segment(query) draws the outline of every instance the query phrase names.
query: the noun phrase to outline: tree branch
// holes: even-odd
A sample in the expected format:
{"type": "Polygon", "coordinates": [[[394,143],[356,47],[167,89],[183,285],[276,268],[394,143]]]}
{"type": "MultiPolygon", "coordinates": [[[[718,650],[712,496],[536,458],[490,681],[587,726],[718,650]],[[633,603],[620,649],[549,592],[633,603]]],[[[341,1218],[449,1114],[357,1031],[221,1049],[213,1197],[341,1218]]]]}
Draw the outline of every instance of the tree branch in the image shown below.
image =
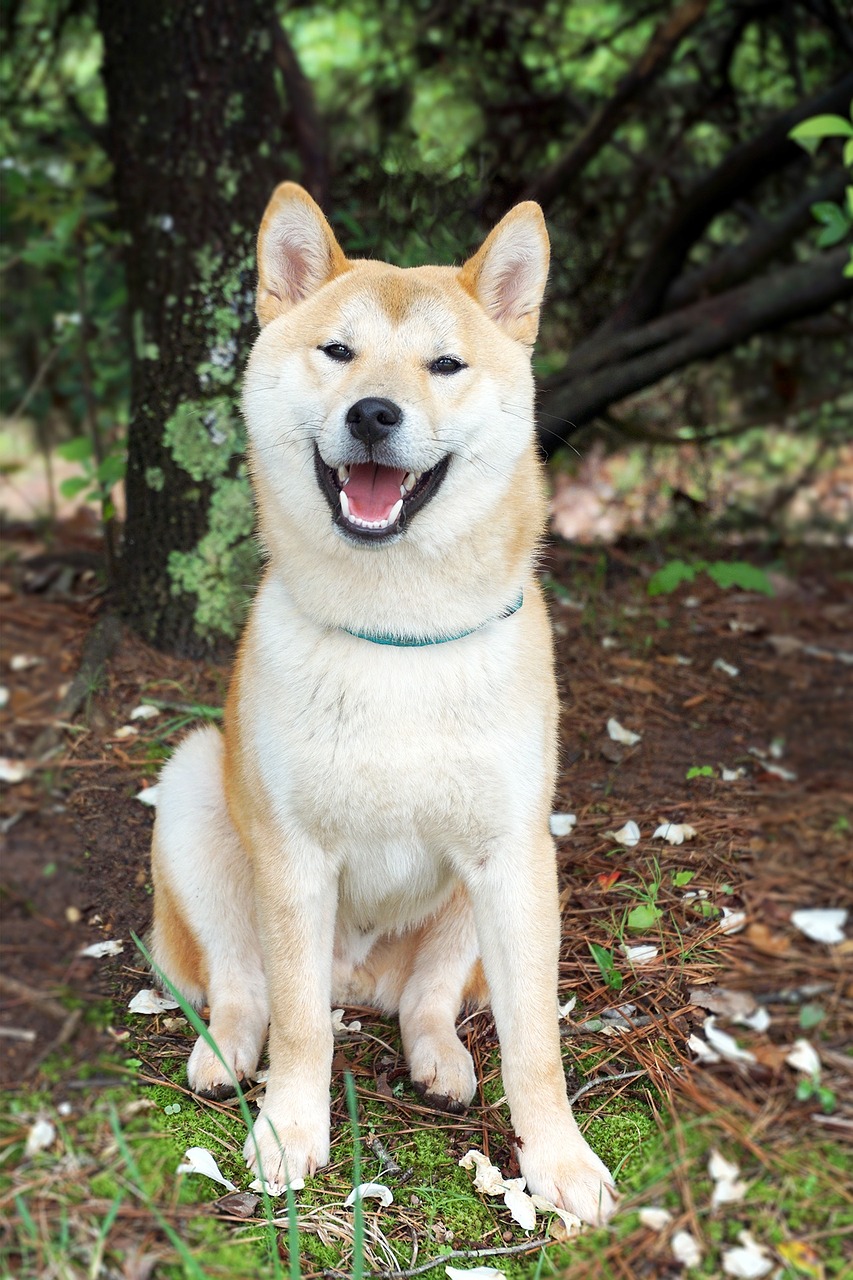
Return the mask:
{"type": "Polygon", "coordinates": [[[710,0],[684,0],[677,9],[656,29],[642,54],[618,84],[612,94],[601,106],[566,153],[527,187],[522,197],[547,205],[564,190],[590,160],[611,138],[630,105],[664,70],[682,39],[704,16],[710,0]]]}
{"type": "Polygon", "coordinates": [[[668,290],[679,273],[689,251],[715,217],[773,173],[802,157],[802,150],[787,137],[790,130],[799,122],[811,116],[826,113],[846,113],[853,88],[853,76],[851,72],[830,89],[776,116],[760,134],[730,151],[722,163],[689,191],[649,249],[623,301],[590,341],[596,342],[600,334],[629,329],[649,319],[658,311],[668,290]]]}
{"type": "Polygon", "coordinates": [[[329,178],[327,154],[322,126],[316,108],[312,86],[302,70],[292,45],[280,22],[276,19],[272,24],[274,57],[283,79],[286,95],[292,112],[295,141],[303,169],[303,184],[321,206],[327,203],[329,178]]]}
{"type": "Polygon", "coordinates": [[[706,360],[730,350],[755,334],[819,312],[843,298],[853,297],[853,281],[842,274],[848,251],[842,248],[758,279],[726,293],[679,310],[625,333],[619,332],[597,341],[594,367],[590,367],[591,350],[550,382],[543,400],[543,409],[550,419],[562,419],[565,426],[542,433],[543,449],[550,454],[575,428],[586,423],[609,406],[696,360],[706,360]]]}

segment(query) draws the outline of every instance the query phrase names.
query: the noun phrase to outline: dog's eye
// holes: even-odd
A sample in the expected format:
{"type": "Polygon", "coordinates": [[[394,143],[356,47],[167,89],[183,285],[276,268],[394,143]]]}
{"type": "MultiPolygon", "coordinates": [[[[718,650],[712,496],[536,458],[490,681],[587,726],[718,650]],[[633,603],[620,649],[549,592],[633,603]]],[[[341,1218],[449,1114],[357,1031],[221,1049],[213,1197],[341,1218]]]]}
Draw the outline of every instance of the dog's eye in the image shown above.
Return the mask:
{"type": "Polygon", "coordinates": [[[344,343],[332,342],[318,348],[331,359],[342,363],[351,361],[354,357],[354,353],[344,343]]]}
{"type": "Polygon", "coordinates": [[[453,374],[467,367],[463,361],[449,355],[445,355],[434,360],[429,367],[429,372],[441,375],[448,375],[453,374]]]}

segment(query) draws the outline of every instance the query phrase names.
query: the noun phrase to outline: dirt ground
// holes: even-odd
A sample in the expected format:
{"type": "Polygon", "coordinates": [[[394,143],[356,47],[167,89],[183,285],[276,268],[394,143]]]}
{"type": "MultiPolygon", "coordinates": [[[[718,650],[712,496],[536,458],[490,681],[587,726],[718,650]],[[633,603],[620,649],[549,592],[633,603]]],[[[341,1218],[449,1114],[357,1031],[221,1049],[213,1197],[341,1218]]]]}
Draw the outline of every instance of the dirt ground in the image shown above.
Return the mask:
{"type": "MultiPolygon", "coordinates": [[[[674,938],[653,928],[624,935],[625,942],[655,944],[660,952],[644,970],[648,996],[634,1000],[647,1020],[654,1018],[683,1064],[691,1061],[684,1045],[708,1014],[690,996],[691,989],[714,982],[751,993],[774,1014],[771,1030],[748,1037],[756,1061],[746,1073],[729,1062],[690,1070],[683,1088],[708,1110],[731,1106],[742,1119],[764,1115],[776,1142],[794,1141],[801,1125],[813,1122],[836,1140],[853,1139],[853,1091],[848,1051],[853,1035],[853,930],[848,919],[846,942],[830,946],[806,938],[790,921],[797,908],[853,906],[853,553],[824,547],[767,550],[696,547],[696,556],[761,563],[773,580],[774,596],[717,587],[705,574],[671,594],[649,598],[645,584],[669,556],[659,545],[620,542],[602,551],[556,542],[547,551],[544,567],[551,590],[560,682],[564,697],[562,769],[554,809],[578,816],[574,834],[559,840],[564,910],[561,991],[579,992],[588,1008],[617,1005],[586,945],[615,946],[612,921],[649,895],[677,924],[681,961],[672,964],[674,938]],[[782,1047],[805,1033],[797,1014],[809,991],[822,1010],[818,1036],[826,1084],[839,1100],[831,1114],[817,1114],[813,1101],[797,1101],[782,1047]],[[684,894],[699,891],[745,915],[741,931],[727,935],[684,894]],[[690,823],[697,835],[678,847],[649,837],[660,822],[690,823]],[[605,732],[609,717],[642,736],[634,746],[618,745],[605,732]],[[644,841],[634,850],[612,836],[630,819],[639,823],[644,841]],[[723,782],[722,768],[743,774],[723,782]]],[[[86,959],[77,953],[91,942],[144,934],[152,914],[147,854],[154,811],[135,797],[155,780],[158,763],[184,732],[187,705],[222,706],[228,669],[163,656],[126,632],[71,723],[56,724],[57,705],[79,666],[86,639],[106,605],[92,568],[99,549],[86,530],[72,525],[49,547],[24,525],[8,531],[0,591],[2,646],[0,681],[10,695],[0,714],[0,756],[25,765],[27,777],[2,789],[3,905],[0,1077],[12,1093],[46,1083],[60,1095],[83,1063],[109,1078],[125,1026],[121,1011],[146,980],[131,943],[114,959],[86,959]],[[131,721],[130,712],[149,697],[170,705],[156,719],[131,721]],[[61,1081],[43,1075],[43,1065],[59,1047],[65,1056],[61,1081]],[[53,729],[56,749],[38,760],[36,749],[53,729]]],[[[468,1035],[488,1046],[494,1030],[482,1019],[468,1035]]],[[[649,1062],[640,1033],[632,1039],[637,1063],[649,1062]]]]}

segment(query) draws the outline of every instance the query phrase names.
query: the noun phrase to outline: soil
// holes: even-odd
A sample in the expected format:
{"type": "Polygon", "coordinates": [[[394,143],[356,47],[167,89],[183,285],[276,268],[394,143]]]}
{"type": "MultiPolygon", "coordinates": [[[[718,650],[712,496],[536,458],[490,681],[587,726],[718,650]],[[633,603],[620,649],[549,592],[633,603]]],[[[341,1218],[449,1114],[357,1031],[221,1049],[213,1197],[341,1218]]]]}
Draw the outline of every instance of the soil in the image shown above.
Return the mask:
{"type": "MultiPolygon", "coordinates": [[[[552,581],[559,678],[564,695],[563,764],[554,809],[577,814],[576,832],[559,842],[564,909],[561,989],[579,991],[590,1005],[613,1003],[586,942],[610,943],[605,925],[625,909],[624,886],[652,873],[654,855],[664,875],[657,901],[680,911],[680,937],[712,940],[714,966],[668,965],[665,952],[648,970],[658,1009],[668,1012],[682,1056],[685,1037],[706,1015],[687,995],[692,982],[727,982],[784,1002],[781,990],[814,985],[827,1012],[822,1041],[830,1058],[850,1043],[853,942],[831,948],[804,938],[789,921],[797,907],[853,906],[853,674],[849,649],[853,626],[853,555],[837,548],[720,550],[720,557],[765,564],[775,586],[774,596],[719,588],[703,575],[671,595],[649,599],[646,581],[667,557],[654,546],[620,543],[601,551],[554,543],[543,566],[552,581]],[[729,937],[685,902],[670,873],[687,868],[695,874],[690,884],[746,913],[746,929],[729,937]],[[677,847],[647,838],[660,821],[691,823],[697,838],[677,847]],[[635,853],[611,836],[629,819],[639,822],[645,838],[635,853]],[[619,746],[604,731],[610,716],[643,736],[635,746],[619,746]],[[745,770],[735,782],[721,781],[720,768],[745,770]],[[715,776],[685,777],[690,769],[708,766],[715,776]]],[[[10,1090],[41,1084],[61,1090],[84,1065],[107,1075],[126,1052],[120,1047],[128,998],[148,981],[130,938],[145,933],[152,912],[147,854],[154,811],[136,798],[183,731],[181,711],[165,711],[154,721],[130,721],[130,712],[147,697],[178,705],[223,705],[228,668],[163,656],[126,631],[73,723],[55,725],[57,704],[78,668],[86,637],[106,605],[90,563],[99,550],[86,531],[67,525],[47,548],[31,528],[10,530],[1,585],[3,651],[0,681],[11,695],[0,715],[0,755],[27,763],[28,777],[5,788],[2,801],[4,922],[0,1075],[10,1090]],[[121,938],[125,951],[115,958],[89,959],[78,954],[88,943],[121,938]],[[45,759],[34,759],[35,743],[53,726],[60,745],[45,759]],[[42,1069],[56,1047],[65,1054],[59,1083],[42,1069]]],[[[769,1040],[754,1084],[759,1099],[780,1071],[769,1040]]],[[[695,1086],[714,1102],[713,1079],[725,1082],[725,1066],[695,1086]]],[[[796,1105],[786,1118],[795,1127],[796,1105]]]]}

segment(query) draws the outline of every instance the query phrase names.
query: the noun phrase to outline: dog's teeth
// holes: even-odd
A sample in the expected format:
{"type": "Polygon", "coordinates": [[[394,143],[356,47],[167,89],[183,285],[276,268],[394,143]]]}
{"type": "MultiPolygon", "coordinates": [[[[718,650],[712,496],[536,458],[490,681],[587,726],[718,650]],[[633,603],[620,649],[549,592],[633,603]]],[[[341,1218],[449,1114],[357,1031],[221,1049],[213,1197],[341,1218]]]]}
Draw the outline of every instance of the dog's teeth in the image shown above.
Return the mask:
{"type": "Polygon", "coordinates": [[[411,491],[416,484],[419,477],[415,472],[409,472],[405,477],[401,489],[401,493],[405,492],[407,493],[411,491]]]}
{"type": "Polygon", "coordinates": [[[393,506],[389,513],[385,523],[389,525],[394,523],[399,515],[403,505],[402,499],[401,497],[393,506]]]}
{"type": "Polygon", "coordinates": [[[350,518],[350,512],[348,499],[343,489],[340,494],[340,505],[343,516],[348,519],[350,518]]]}
{"type": "Polygon", "coordinates": [[[349,482],[350,476],[348,466],[343,465],[337,468],[337,477],[342,486],[344,486],[349,482]]]}

